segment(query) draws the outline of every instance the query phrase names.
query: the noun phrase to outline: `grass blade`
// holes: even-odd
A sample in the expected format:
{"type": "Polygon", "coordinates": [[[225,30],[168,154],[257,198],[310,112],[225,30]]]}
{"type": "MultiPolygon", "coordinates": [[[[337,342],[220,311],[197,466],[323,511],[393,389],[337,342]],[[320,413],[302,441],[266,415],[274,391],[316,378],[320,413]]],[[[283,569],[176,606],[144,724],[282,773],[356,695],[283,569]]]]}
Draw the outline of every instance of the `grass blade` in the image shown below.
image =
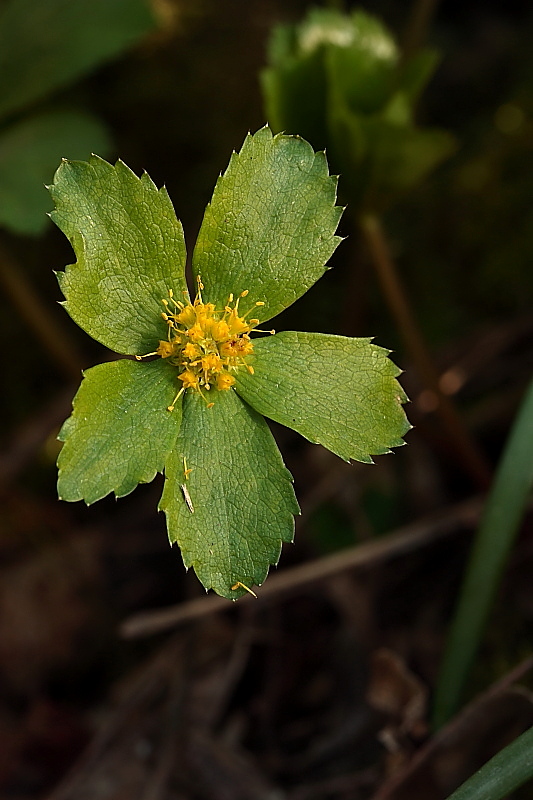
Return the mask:
{"type": "Polygon", "coordinates": [[[474,543],[450,633],[436,691],[434,717],[435,727],[439,727],[456,711],[466,677],[478,647],[489,611],[525,510],[533,480],[533,381],[528,389],[504,450],[474,543]]]}
{"type": "Polygon", "coordinates": [[[505,797],[512,791],[533,778],[533,726],[498,753],[454,792],[447,800],[499,800],[505,797]]]}

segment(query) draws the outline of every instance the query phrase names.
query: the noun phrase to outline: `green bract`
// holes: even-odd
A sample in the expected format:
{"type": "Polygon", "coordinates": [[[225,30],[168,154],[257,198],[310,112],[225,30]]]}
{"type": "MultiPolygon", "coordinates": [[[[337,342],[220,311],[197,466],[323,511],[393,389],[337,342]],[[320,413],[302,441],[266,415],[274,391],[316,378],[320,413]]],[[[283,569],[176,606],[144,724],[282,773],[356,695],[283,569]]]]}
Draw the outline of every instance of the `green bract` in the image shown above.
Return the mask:
{"type": "Polygon", "coordinates": [[[193,566],[203,585],[233,600],[265,579],[270,565],[278,562],[282,541],[292,541],[297,504],[290,477],[262,414],[289,426],[348,460],[371,461],[371,457],[399,444],[409,427],[401,405],[406,399],[396,379],[398,372],[385,350],[364,339],[289,332],[252,339],[253,329],[290,305],[320,277],[340,240],[335,233],[342,210],[336,206],[336,178],[329,176],[325,156],[299,137],[275,135],[266,127],[247,137],[240,153],[234,153],[226,173],[220,177],[200,231],[192,261],[199,294],[191,304],[185,280],[186,251],[182,230],[165,189],[158,190],[146,174],[139,179],[120,161],[113,166],[95,156],[88,162],[63,162],[50,189],[56,208],[51,216],[72,242],[78,261],[59,276],[67,311],[80,326],[108,347],[139,360],[119,360],[88,369],[73,403],[73,413],[61,430],[58,491],[61,499],[91,503],[112,492],[121,497],[164,470],[166,481],[160,507],[166,513],[170,540],[179,544],[186,567],[193,566]],[[160,358],[140,362],[145,353],[160,358]]]}

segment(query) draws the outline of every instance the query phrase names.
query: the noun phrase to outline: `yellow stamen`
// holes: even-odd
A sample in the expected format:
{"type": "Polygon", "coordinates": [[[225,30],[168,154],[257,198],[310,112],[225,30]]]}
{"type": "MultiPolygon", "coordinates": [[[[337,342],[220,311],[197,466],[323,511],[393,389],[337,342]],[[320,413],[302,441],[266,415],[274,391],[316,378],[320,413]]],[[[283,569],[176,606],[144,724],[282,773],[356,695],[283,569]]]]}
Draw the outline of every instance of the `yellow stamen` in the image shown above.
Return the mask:
{"type": "Polygon", "coordinates": [[[183,456],[184,475],[186,480],[188,480],[189,476],[189,475],[193,470],[193,468],[187,468],[187,463],[186,458],[187,457],[183,456]]]}
{"type": "Polygon", "coordinates": [[[176,402],[177,402],[180,397],[184,392],[186,387],[182,387],[175,397],[171,404],[167,408],[168,411],[172,413],[174,411],[176,402]]]}
{"type": "Polygon", "coordinates": [[[242,582],[241,581],[237,581],[231,588],[232,592],[240,588],[244,589],[246,591],[251,595],[257,599],[257,596],[255,592],[254,592],[247,586],[242,582]]]}

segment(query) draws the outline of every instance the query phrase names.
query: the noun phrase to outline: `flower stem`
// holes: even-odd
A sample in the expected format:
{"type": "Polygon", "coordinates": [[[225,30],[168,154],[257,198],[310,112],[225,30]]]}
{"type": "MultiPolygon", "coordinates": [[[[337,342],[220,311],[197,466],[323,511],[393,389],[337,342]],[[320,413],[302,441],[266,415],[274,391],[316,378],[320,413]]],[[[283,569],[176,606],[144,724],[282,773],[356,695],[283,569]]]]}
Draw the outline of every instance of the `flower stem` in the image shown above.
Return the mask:
{"type": "Polygon", "coordinates": [[[491,484],[491,470],[482,453],[464,425],[455,405],[447,395],[442,393],[439,383],[439,377],[420,329],[415,319],[395,264],[391,256],[385,234],[379,217],[374,214],[364,214],[359,217],[359,226],[369,251],[373,265],[377,273],[384,296],[410,356],[422,381],[435,398],[435,410],[447,432],[449,439],[462,466],[478,487],[484,490],[491,484]]]}

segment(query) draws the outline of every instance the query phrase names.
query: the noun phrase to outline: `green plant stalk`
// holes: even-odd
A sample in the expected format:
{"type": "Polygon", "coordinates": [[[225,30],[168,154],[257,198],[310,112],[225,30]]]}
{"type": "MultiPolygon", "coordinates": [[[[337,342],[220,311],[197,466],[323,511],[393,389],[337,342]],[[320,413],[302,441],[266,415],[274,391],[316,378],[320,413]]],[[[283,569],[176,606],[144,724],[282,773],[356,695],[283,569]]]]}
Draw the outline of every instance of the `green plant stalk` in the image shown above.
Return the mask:
{"type": "Polygon", "coordinates": [[[458,705],[465,680],[478,647],[489,611],[525,510],[533,483],[533,380],[527,391],[507,442],[487,504],[474,543],[450,633],[436,690],[434,714],[434,725],[438,728],[453,714],[458,705]]]}
{"type": "Polygon", "coordinates": [[[436,412],[439,416],[462,467],[480,489],[486,490],[491,483],[491,474],[488,464],[466,428],[453,402],[440,390],[439,375],[434,365],[422,334],[418,326],[399,277],[397,268],[391,256],[381,222],[377,215],[368,213],[360,216],[358,222],[379,280],[383,294],[410,356],[424,385],[434,394],[437,401],[436,412]]]}
{"type": "Polygon", "coordinates": [[[533,778],[533,726],[497,754],[453,793],[447,800],[499,800],[528,781],[533,778]]]}

